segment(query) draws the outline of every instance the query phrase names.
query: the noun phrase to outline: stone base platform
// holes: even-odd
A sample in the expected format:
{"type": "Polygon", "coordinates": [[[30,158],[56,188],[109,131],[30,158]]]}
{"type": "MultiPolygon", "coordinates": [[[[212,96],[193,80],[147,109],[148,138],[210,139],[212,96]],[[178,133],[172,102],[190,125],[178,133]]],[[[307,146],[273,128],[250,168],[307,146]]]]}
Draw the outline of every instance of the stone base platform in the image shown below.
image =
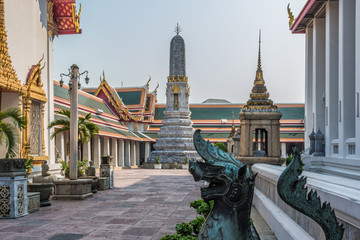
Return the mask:
{"type": "Polygon", "coordinates": [[[280,157],[245,157],[237,156],[236,159],[237,159],[242,163],[251,166],[254,164],[258,163],[262,163],[267,164],[281,166],[285,161],[285,159],[280,157]]]}
{"type": "Polygon", "coordinates": [[[105,190],[110,189],[110,185],[109,178],[107,177],[100,177],[98,180],[98,190],[101,191],[105,190]]]}
{"type": "Polygon", "coordinates": [[[93,194],[91,190],[92,179],[80,179],[74,180],[65,179],[58,181],[54,181],[55,191],[55,193],[52,199],[57,200],[83,200],[93,196],[93,194]]]}

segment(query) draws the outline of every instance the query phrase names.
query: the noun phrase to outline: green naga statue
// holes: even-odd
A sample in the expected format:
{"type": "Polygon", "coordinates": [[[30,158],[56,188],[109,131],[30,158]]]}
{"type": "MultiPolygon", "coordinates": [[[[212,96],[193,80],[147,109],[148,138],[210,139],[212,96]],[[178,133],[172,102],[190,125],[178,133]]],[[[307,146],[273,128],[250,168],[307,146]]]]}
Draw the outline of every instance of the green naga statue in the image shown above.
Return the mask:
{"type": "Polygon", "coordinates": [[[198,236],[198,240],[239,240],[256,239],[252,234],[250,226],[250,215],[254,190],[254,182],[256,175],[252,175],[250,171],[246,166],[236,159],[230,154],[226,153],[202,138],[200,134],[200,130],[196,130],[194,134],[194,144],[197,151],[205,162],[200,162],[190,161],[189,170],[195,181],[205,180],[209,183],[208,187],[201,188],[201,197],[206,201],[214,200],[214,206],[203,225],[198,236]]]}
{"type": "Polygon", "coordinates": [[[322,205],[320,199],[317,194],[317,192],[312,190],[308,193],[308,188],[305,187],[306,181],[306,177],[300,177],[302,170],[301,156],[296,148],[294,150],[294,158],[287,168],[282,173],[278,180],[277,189],[279,195],[283,201],[293,208],[311,218],[318,223],[324,232],[327,240],[342,240],[344,230],[343,225],[339,225],[335,214],[329,203],[324,202],[322,205]]]}

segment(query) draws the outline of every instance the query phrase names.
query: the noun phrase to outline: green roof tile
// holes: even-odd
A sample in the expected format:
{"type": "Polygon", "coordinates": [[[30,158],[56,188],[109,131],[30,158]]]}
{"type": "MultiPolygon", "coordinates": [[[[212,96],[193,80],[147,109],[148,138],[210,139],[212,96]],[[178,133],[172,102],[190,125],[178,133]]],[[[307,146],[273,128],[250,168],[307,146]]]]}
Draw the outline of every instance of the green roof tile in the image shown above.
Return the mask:
{"type": "MultiPolygon", "coordinates": [[[[238,119],[238,115],[242,108],[208,108],[205,106],[202,108],[190,108],[191,114],[191,119],[196,120],[205,120],[228,119],[233,119],[233,111],[235,115],[235,118],[238,119]]],[[[279,108],[282,115],[282,119],[304,119],[304,107],[283,107],[279,108]]],[[[155,120],[163,119],[164,115],[163,112],[166,108],[155,108],[155,120]]]]}
{"type": "Polygon", "coordinates": [[[127,92],[117,92],[120,98],[122,98],[124,104],[127,105],[135,105],[140,104],[141,100],[142,91],[131,91],[127,92]]]}

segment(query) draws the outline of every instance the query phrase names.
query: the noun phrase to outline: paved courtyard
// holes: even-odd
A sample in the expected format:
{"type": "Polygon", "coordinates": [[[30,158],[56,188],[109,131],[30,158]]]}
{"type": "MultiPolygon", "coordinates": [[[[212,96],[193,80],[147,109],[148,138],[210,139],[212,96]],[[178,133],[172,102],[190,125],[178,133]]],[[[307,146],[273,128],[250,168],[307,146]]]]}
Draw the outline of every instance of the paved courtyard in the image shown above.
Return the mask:
{"type": "Polygon", "coordinates": [[[188,222],[196,217],[195,210],[189,207],[189,203],[201,197],[199,187],[202,183],[195,183],[191,175],[185,170],[164,170],[142,169],[132,169],[115,171],[115,189],[97,192],[93,198],[82,201],[52,201],[52,207],[42,207],[39,211],[18,219],[0,220],[0,240],[11,239],[15,240],[30,239],[72,240],[79,239],[122,239],[126,240],[141,239],[145,240],[150,239],[158,240],[166,234],[171,234],[175,232],[175,225],[183,221],[188,222]]]}

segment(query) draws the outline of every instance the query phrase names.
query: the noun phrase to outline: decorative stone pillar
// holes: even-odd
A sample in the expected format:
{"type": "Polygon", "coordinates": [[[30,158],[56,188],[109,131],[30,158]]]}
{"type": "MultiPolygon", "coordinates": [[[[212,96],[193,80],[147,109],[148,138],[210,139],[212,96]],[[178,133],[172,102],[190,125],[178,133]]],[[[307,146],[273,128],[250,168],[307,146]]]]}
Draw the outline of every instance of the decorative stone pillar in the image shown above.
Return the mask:
{"type": "Polygon", "coordinates": [[[27,182],[26,173],[24,169],[24,164],[27,159],[1,159],[0,164],[0,218],[16,218],[24,216],[28,214],[27,186],[27,182]]]}
{"type": "Polygon", "coordinates": [[[325,137],[322,133],[320,129],[319,129],[317,133],[315,135],[315,153],[314,151],[313,156],[325,156],[324,149],[324,141],[325,137]]]}
{"type": "Polygon", "coordinates": [[[100,174],[100,178],[108,178],[109,188],[113,188],[114,184],[114,169],[113,165],[110,164],[111,160],[111,156],[103,156],[101,157],[100,174]]]}
{"type": "Polygon", "coordinates": [[[312,155],[315,151],[315,135],[314,128],[309,136],[310,143],[309,154],[310,155],[312,155]]]}
{"type": "Polygon", "coordinates": [[[140,143],[138,142],[135,143],[136,151],[136,165],[139,166],[140,166],[140,143]]]}

